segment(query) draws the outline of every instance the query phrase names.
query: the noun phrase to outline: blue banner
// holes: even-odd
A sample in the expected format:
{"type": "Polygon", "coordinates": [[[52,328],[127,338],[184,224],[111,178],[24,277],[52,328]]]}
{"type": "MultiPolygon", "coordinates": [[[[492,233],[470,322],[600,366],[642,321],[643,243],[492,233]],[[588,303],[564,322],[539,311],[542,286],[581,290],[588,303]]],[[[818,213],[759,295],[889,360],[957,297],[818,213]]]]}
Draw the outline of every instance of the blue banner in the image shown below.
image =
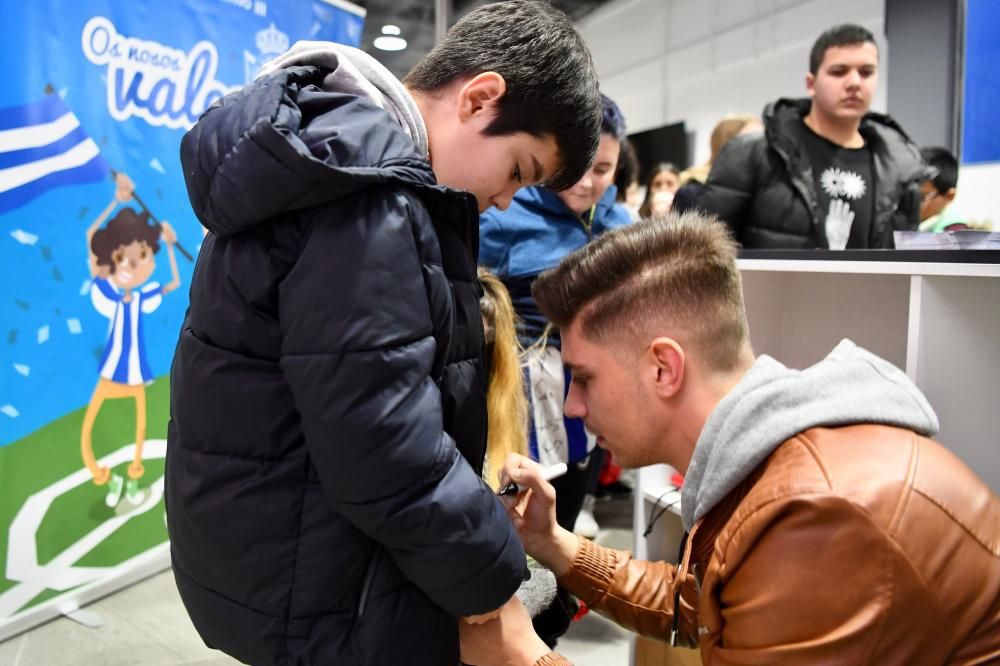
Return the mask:
{"type": "Polygon", "coordinates": [[[967,0],[964,78],[964,96],[961,158],[963,164],[973,164],[989,162],[1000,162],[1000,70],[998,66],[1000,60],[1000,3],[995,0],[967,0]]]}
{"type": "Polygon", "coordinates": [[[189,206],[179,159],[180,139],[206,108],[223,95],[251,81],[263,64],[299,40],[326,40],[359,46],[365,12],[342,0],[116,0],[71,3],[41,0],[5,4],[0,32],[0,256],[3,282],[0,314],[0,566],[0,641],[13,620],[122,573],[128,563],[164,546],[162,468],[168,415],[169,367],[187,302],[193,262],[205,233],[189,206]]]}

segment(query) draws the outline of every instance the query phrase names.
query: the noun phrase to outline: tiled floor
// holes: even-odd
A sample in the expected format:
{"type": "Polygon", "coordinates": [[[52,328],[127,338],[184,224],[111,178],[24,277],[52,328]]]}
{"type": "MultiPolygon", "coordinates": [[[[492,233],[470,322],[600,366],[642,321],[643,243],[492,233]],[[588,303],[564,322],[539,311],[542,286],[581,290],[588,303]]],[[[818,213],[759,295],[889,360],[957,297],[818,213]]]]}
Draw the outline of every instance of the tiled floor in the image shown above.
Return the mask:
{"type": "MultiPolygon", "coordinates": [[[[165,572],[96,602],[87,608],[103,617],[104,625],[96,629],[88,628],[66,618],[58,619],[0,644],[0,666],[226,666],[239,663],[223,654],[205,647],[192,626],[181,604],[170,572],[165,572]]],[[[591,613],[573,625],[560,641],[558,649],[577,666],[626,666],[628,662],[628,633],[605,619],[591,613]]],[[[594,513],[602,527],[597,542],[617,548],[629,548],[631,543],[631,498],[598,503],[594,513]]]]}
{"type": "Polygon", "coordinates": [[[103,599],[87,607],[101,616],[106,624],[98,629],[88,628],[66,618],[60,618],[0,644],[0,664],[7,666],[224,666],[240,663],[204,646],[183,609],[171,573],[167,571],[103,599]]]}

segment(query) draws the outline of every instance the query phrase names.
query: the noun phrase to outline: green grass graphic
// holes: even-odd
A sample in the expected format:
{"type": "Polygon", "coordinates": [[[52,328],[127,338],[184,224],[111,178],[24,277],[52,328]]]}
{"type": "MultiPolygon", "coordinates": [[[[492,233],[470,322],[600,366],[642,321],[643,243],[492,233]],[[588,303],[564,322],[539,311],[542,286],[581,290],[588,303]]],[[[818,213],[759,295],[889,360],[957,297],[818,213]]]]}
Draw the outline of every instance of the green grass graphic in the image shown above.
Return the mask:
{"type": "MultiPolygon", "coordinates": [[[[5,578],[10,523],[29,496],[83,467],[80,451],[80,433],[86,406],[52,422],[22,439],[0,448],[0,594],[18,584],[5,578]]],[[[43,565],[116,513],[104,503],[105,489],[88,482],[58,497],[51,505],[37,532],[38,562],[43,565]]],[[[160,506],[130,520],[76,563],[81,566],[114,566],[167,540],[161,499],[160,506]]],[[[92,438],[95,456],[99,458],[135,441],[135,402],[129,399],[106,400],[95,421],[92,438]]],[[[169,402],[169,383],[166,375],[147,387],[147,439],[166,439],[169,402]]],[[[145,460],[145,473],[139,484],[144,489],[163,474],[163,459],[145,460]]],[[[47,589],[24,608],[29,608],[60,594],[47,589]]],[[[113,468],[115,473],[126,476],[127,462],[113,468]]]]}

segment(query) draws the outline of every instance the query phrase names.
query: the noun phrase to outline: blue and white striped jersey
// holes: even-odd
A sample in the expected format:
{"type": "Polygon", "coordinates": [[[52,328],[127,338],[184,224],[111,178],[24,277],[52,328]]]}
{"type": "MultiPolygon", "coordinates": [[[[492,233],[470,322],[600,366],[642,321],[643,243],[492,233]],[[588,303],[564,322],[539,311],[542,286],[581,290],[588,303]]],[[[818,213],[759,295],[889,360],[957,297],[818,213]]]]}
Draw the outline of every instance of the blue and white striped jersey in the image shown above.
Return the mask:
{"type": "Polygon", "coordinates": [[[129,303],[123,302],[124,292],[108,279],[95,278],[91,290],[91,299],[96,310],[110,320],[109,338],[99,365],[100,377],[120,384],[137,385],[149,383],[154,378],[146,356],[143,333],[143,315],[154,311],[161,305],[163,289],[159,282],[151,282],[132,292],[133,298],[129,303]]]}

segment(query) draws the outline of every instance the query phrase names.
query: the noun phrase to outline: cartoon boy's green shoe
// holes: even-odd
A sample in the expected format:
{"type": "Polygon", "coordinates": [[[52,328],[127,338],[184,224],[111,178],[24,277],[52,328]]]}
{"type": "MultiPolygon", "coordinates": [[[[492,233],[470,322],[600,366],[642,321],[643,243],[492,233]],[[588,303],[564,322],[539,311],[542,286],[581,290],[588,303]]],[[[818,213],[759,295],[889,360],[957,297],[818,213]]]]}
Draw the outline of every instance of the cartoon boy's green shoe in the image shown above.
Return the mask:
{"type": "Polygon", "coordinates": [[[129,479],[125,485],[125,496],[128,502],[134,505],[140,503],[145,499],[146,495],[145,491],[139,489],[138,479],[129,479]]]}
{"type": "Polygon", "coordinates": [[[124,480],[122,476],[116,474],[112,474],[110,479],[107,484],[107,491],[105,499],[105,503],[109,508],[113,508],[117,506],[121,499],[124,485],[124,480]]]}

